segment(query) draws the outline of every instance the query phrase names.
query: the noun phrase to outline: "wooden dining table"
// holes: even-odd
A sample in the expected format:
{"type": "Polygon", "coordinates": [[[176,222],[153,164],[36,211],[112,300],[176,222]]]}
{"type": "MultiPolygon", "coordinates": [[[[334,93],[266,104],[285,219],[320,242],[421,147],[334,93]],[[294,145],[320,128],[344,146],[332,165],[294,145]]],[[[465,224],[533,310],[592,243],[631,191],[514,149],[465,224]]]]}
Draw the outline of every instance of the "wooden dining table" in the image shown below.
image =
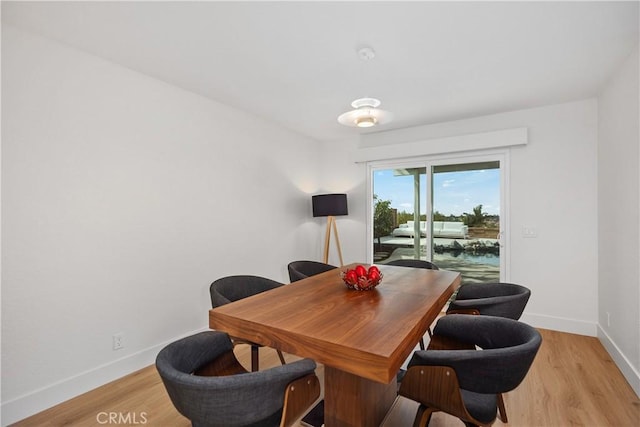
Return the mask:
{"type": "Polygon", "coordinates": [[[383,277],[381,284],[373,290],[359,291],[347,289],[339,273],[357,264],[353,264],[314,276],[210,310],[209,315],[209,328],[226,332],[233,336],[313,360],[324,365],[324,423],[326,427],[350,426],[379,427],[396,397],[397,386],[396,374],[460,283],[460,273],[449,271],[378,265],[383,277]]]}

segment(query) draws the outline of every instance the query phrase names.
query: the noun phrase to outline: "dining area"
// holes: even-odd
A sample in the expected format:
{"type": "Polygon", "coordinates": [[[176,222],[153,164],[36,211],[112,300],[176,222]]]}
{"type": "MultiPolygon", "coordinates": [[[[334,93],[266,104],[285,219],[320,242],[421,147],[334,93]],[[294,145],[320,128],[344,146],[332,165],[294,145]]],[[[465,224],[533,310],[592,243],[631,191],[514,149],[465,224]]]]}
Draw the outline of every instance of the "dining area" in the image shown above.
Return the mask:
{"type": "MultiPolygon", "coordinates": [[[[159,354],[156,366],[174,406],[195,425],[225,425],[382,426],[399,399],[418,402],[413,425],[428,426],[432,412],[444,411],[471,425],[492,425],[499,411],[502,422],[507,420],[501,392],[512,390],[523,380],[541,343],[541,336],[535,329],[514,319],[481,314],[483,299],[473,298],[463,301],[446,315],[448,302],[457,300],[461,279],[459,273],[431,266],[350,264],[340,267],[313,261],[296,261],[288,265],[291,283],[283,284],[256,276],[231,276],[215,280],[210,287],[212,307],[208,314],[210,331],[202,334],[224,334],[226,350],[205,360],[201,356],[186,366],[182,355],[191,337],[184,338],[179,351],[168,346],[159,354]],[[358,268],[378,271],[380,277],[375,286],[352,287],[346,277],[358,268]],[[256,379],[243,387],[242,382],[262,374],[289,379],[270,392],[256,393],[256,379]],[[248,344],[251,349],[251,366],[242,367],[231,351],[237,344],[248,344]],[[264,368],[259,366],[261,348],[276,349],[280,364],[264,368]],[[195,379],[199,404],[179,389],[195,379]],[[266,393],[280,403],[260,413],[266,393]],[[513,370],[495,363],[510,353],[513,370]],[[202,395],[224,403],[216,407],[202,401],[202,395]],[[237,407],[231,409],[230,399],[237,399],[237,407]],[[286,361],[284,355],[294,355],[294,362],[286,361]],[[429,339],[427,348],[422,344],[425,337],[429,339]],[[181,359],[179,364],[172,363],[172,358],[181,359]],[[313,374],[319,367],[323,375],[313,374]],[[176,384],[171,376],[181,378],[176,384]],[[475,300],[475,308],[468,305],[475,300]]],[[[497,296],[502,306],[524,297],[502,294],[497,296]]],[[[495,298],[485,298],[489,312],[494,309],[489,302],[495,298]]],[[[528,298],[527,294],[520,310],[519,317],[528,298]]]]}

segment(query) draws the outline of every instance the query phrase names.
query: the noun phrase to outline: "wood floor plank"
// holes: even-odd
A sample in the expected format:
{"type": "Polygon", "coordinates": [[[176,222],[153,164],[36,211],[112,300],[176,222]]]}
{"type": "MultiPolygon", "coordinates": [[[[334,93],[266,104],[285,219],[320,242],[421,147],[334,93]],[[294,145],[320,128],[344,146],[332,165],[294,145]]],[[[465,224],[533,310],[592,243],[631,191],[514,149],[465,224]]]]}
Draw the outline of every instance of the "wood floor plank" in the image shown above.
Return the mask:
{"type": "MultiPolygon", "coordinates": [[[[505,403],[509,419],[509,425],[497,420],[495,426],[547,426],[552,427],[575,426],[619,427],[626,426],[640,427],[640,401],[597,338],[541,330],[544,342],[527,377],[517,389],[505,395],[505,403]]],[[[98,426],[97,414],[113,412],[130,417],[129,422],[117,425],[189,427],[191,423],[176,411],[171,403],[154,366],[150,366],[14,424],[16,427],[65,426],[98,426]]],[[[395,403],[384,422],[383,427],[411,426],[417,407],[416,403],[401,397],[395,403]]],[[[435,413],[429,427],[462,426],[461,421],[442,413],[435,413]]],[[[279,365],[276,351],[263,347],[260,351],[260,364],[263,368],[279,365]]],[[[248,368],[250,358],[248,346],[236,346],[236,356],[248,368]]],[[[318,366],[318,375],[323,378],[323,366],[318,366]]],[[[288,361],[296,360],[297,356],[285,355],[288,361]]]]}

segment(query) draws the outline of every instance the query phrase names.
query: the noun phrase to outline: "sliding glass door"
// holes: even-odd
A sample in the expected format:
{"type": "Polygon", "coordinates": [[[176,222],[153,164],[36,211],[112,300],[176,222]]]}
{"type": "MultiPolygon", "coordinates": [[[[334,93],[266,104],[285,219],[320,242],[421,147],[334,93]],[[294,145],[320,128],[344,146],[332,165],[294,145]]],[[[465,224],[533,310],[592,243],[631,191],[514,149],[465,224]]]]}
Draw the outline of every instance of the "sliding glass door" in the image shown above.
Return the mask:
{"type": "Polygon", "coordinates": [[[420,162],[370,165],[371,191],[371,213],[370,230],[372,246],[371,258],[373,262],[383,264],[396,259],[407,258],[433,261],[439,268],[462,272],[463,282],[485,282],[506,280],[506,251],[504,247],[505,192],[504,155],[456,158],[425,159],[420,162]]]}

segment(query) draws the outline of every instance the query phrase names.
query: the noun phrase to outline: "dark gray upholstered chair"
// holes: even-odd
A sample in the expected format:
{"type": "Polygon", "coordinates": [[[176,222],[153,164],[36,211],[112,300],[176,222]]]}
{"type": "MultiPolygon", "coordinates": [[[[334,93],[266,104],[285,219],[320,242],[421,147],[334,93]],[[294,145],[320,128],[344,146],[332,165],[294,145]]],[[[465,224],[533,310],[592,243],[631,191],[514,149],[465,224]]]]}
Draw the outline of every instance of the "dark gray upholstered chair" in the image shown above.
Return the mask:
{"type": "MultiPolygon", "coordinates": [[[[413,259],[399,259],[387,263],[386,265],[405,267],[421,268],[425,269],[440,270],[437,266],[431,262],[425,260],[413,259]]],[[[421,338],[419,343],[421,351],[425,349],[425,345],[423,337],[421,338]]],[[[430,329],[427,330],[430,337],[432,334],[430,329]]]]}
{"type": "Polygon", "coordinates": [[[520,285],[509,283],[472,283],[462,285],[458,290],[455,300],[451,302],[447,311],[467,312],[465,314],[479,314],[503,317],[518,320],[521,316],[528,301],[531,293],[529,289],[520,285]],[[472,313],[475,309],[476,313],[472,313]]]}
{"type": "MultiPolygon", "coordinates": [[[[450,304],[447,310],[448,314],[452,313],[467,314],[476,314],[503,317],[515,320],[520,319],[531,293],[529,289],[520,285],[509,283],[471,283],[460,286],[454,300],[450,304]]],[[[500,394],[498,402],[501,420],[507,424],[508,420],[502,396],[500,394]]]]}
{"type": "MultiPolygon", "coordinates": [[[[285,285],[264,277],[248,275],[235,275],[221,278],[213,282],[210,286],[210,292],[212,307],[214,308],[257,294],[285,285]]],[[[254,343],[237,338],[233,338],[234,344],[247,344],[251,345],[251,368],[254,372],[259,370],[259,344],[254,343]]],[[[281,351],[277,349],[278,356],[283,366],[286,362],[281,351]]]]}
{"type": "Polygon", "coordinates": [[[288,268],[289,275],[291,283],[328,271],[339,268],[332,265],[314,261],[296,261],[289,263],[288,268]]]}
{"type": "Polygon", "coordinates": [[[314,361],[306,359],[258,372],[247,373],[234,356],[232,342],[226,333],[215,331],[206,331],[174,342],[161,350],[156,359],[156,366],[171,400],[177,410],[191,421],[194,427],[271,426],[289,426],[296,422],[319,396],[320,388],[318,379],[314,372],[316,365],[314,361]]]}
{"type": "Polygon", "coordinates": [[[440,269],[434,264],[430,262],[425,260],[411,259],[399,259],[386,263],[386,265],[397,266],[420,268],[438,270],[440,269]]]}
{"type": "Polygon", "coordinates": [[[427,426],[433,412],[444,411],[459,418],[468,426],[489,426],[496,420],[499,394],[515,389],[525,377],[541,344],[542,338],[538,331],[524,323],[500,317],[453,314],[443,317],[437,322],[428,351],[415,351],[400,386],[399,394],[420,403],[414,426],[427,426]]]}

